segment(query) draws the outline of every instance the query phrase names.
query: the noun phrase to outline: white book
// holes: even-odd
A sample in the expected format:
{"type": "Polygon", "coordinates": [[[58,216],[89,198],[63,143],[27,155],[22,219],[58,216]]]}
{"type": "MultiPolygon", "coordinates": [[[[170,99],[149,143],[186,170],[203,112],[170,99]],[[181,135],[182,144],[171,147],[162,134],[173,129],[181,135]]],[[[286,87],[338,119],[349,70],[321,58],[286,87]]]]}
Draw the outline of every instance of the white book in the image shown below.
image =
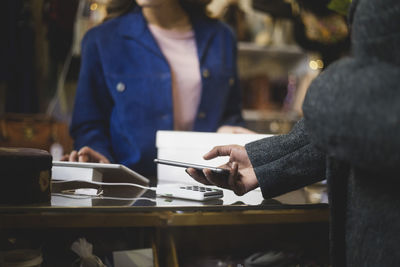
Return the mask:
{"type": "Polygon", "coordinates": [[[53,166],[52,169],[52,179],[57,180],[76,180],[91,181],[102,182],[102,178],[103,176],[101,172],[93,168],[72,167],[68,166],[53,166]]]}

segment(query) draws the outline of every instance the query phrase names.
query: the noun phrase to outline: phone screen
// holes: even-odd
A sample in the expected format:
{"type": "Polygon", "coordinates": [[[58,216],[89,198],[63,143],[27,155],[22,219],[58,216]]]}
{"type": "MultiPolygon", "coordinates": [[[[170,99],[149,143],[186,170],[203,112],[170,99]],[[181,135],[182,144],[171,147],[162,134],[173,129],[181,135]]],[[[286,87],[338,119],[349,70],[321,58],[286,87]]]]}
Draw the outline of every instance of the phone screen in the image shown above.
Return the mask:
{"type": "Polygon", "coordinates": [[[174,161],[161,159],[154,159],[154,162],[159,164],[163,164],[178,167],[189,168],[193,168],[198,170],[209,169],[217,173],[223,173],[228,174],[229,172],[229,170],[221,168],[214,167],[196,164],[187,163],[183,162],[174,161]]]}

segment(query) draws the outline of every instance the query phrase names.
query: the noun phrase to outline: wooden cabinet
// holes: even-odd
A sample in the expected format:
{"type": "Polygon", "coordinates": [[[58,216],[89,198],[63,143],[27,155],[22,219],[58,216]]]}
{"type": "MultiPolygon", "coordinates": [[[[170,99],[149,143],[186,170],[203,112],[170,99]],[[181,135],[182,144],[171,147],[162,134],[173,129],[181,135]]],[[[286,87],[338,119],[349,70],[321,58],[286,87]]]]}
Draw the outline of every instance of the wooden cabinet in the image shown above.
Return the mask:
{"type": "Polygon", "coordinates": [[[109,260],[112,251],[145,248],[152,248],[154,257],[154,266],[213,266],[212,262],[239,262],[256,252],[285,251],[312,259],[323,266],[328,265],[328,208],[327,204],[305,205],[269,205],[263,206],[248,206],[244,205],[189,207],[85,207],[0,207],[0,224],[1,250],[10,249],[13,245],[41,248],[45,260],[42,266],[70,266],[76,256],[70,249],[71,243],[80,237],[86,237],[94,246],[94,253],[109,260]]]}

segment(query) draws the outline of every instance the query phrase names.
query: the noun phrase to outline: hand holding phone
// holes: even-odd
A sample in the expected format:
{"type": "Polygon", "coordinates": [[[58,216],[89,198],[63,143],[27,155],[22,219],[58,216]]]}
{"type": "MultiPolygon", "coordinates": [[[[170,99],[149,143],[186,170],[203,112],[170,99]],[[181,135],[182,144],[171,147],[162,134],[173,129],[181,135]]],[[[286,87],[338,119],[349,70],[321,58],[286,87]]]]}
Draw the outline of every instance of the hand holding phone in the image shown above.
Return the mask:
{"type": "Polygon", "coordinates": [[[202,165],[175,161],[160,159],[154,159],[154,162],[159,164],[163,164],[177,167],[190,168],[194,168],[194,169],[202,171],[204,169],[209,169],[214,172],[220,174],[224,174],[228,175],[229,174],[229,170],[220,168],[202,165]]]}
{"type": "Polygon", "coordinates": [[[229,169],[229,175],[219,175],[209,170],[205,170],[202,172],[198,172],[191,169],[187,170],[190,176],[200,183],[207,185],[213,185],[224,188],[233,190],[238,195],[242,195],[259,186],[258,181],[246,150],[244,146],[236,145],[225,145],[215,147],[203,156],[204,160],[209,160],[223,156],[229,156],[229,161],[221,167],[224,168],[229,169]]]}

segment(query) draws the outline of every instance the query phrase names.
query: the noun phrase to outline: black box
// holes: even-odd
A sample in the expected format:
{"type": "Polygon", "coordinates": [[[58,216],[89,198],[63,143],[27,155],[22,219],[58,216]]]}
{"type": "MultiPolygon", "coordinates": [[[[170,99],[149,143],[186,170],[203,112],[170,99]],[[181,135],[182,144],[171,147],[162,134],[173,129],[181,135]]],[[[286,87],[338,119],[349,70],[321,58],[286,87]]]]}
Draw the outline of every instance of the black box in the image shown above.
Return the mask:
{"type": "Polygon", "coordinates": [[[0,192],[0,204],[28,204],[50,202],[51,198],[51,179],[52,157],[47,151],[38,149],[26,148],[10,148],[0,147],[0,192]]]}

